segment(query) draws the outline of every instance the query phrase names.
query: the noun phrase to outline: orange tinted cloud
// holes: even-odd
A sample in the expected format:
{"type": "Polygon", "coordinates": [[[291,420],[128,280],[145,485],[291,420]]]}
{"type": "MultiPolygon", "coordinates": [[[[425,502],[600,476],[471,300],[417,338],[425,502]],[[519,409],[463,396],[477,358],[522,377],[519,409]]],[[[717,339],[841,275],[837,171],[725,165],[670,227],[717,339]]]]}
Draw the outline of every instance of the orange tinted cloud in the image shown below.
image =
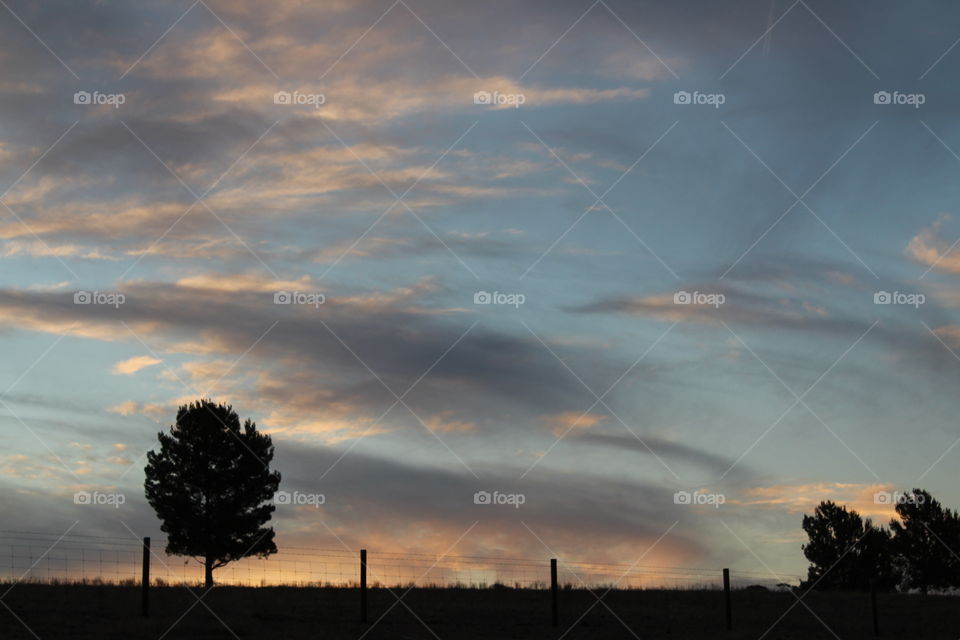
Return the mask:
{"type": "Polygon", "coordinates": [[[941,228],[948,217],[942,217],[919,232],[909,241],[905,251],[906,255],[916,261],[932,269],[953,274],[960,273],[960,252],[952,251],[952,244],[939,238],[941,228]]]}
{"type": "Polygon", "coordinates": [[[161,363],[162,360],[149,356],[136,356],[120,362],[116,363],[113,367],[111,371],[114,375],[131,375],[145,368],[161,363]]]}
{"type": "Polygon", "coordinates": [[[820,502],[829,500],[844,505],[866,517],[870,517],[882,524],[896,515],[892,504],[875,501],[875,494],[894,491],[894,486],[885,484],[860,484],[829,482],[819,482],[793,485],[785,484],[751,488],[744,491],[745,498],[740,502],[744,505],[782,509],[790,513],[812,513],[820,502]]]}
{"type": "Polygon", "coordinates": [[[548,426],[555,435],[560,436],[572,431],[577,431],[590,429],[606,419],[606,415],[579,412],[573,411],[568,411],[542,417],[542,421],[548,426]]]}

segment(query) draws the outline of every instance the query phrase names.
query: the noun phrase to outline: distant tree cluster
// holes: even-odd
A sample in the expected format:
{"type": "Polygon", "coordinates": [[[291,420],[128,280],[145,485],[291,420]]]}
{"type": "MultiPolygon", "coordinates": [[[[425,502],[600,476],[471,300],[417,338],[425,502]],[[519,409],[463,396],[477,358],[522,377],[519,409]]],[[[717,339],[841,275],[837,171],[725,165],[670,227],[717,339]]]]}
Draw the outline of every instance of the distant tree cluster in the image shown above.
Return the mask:
{"type": "Polygon", "coordinates": [[[811,562],[804,587],[840,590],[866,590],[872,586],[879,590],[918,590],[922,592],[960,587],[960,558],[953,549],[960,548],[960,516],[957,511],[945,508],[927,492],[921,489],[914,489],[907,494],[899,495],[895,508],[898,518],[890,521],[888,528],[875,525],[870,518],[863,519],[858,512],[830,501],[820,502],[813,515],[804,515],[802,526],[810,540],[802,546],[805,557],[811,562]]]}

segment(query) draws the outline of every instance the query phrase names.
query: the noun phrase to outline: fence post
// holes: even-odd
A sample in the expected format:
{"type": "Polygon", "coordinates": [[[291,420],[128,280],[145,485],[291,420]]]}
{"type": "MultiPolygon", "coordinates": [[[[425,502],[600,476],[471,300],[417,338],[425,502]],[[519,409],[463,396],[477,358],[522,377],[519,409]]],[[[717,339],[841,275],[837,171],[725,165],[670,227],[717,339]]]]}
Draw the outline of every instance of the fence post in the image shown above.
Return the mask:
{"type": "Polygon", "coordinates": [[[557,566],[557,559],[553,558],[550,562],[551,574],[552,613],[552,625],[555,627],[559,625],[558,591],[557,566]]]}
{"type": "Polygon", "coordinates": [[[141,613],[144,618],[149,617],[149,595],[150,573],[150,554],[151,538],[148,536],[143,538],[142,574],[141,585],[141,613]]]}
{"type": "Polygon", "coordinates": [[[725,597],[726,627],[728,631],[732,630],[732,616],[731,605],[730,582],[730,574],[728,568],[723,568],[723,581],[725,597]]]}
{"type": "Polygon", "coordinates": [[[878,619],[877,596],[875,581],[871,581],[871,603],[872,611],[873,633],[875,637],[880,635],[878,619]]]}
{"type": "Polygon", "coordinates": [[[367,621],[367,549],[361,549],[360,554],[360,596],[361,600],[360,605],[361,609],[361,622],[366,623],[367,621]]]}

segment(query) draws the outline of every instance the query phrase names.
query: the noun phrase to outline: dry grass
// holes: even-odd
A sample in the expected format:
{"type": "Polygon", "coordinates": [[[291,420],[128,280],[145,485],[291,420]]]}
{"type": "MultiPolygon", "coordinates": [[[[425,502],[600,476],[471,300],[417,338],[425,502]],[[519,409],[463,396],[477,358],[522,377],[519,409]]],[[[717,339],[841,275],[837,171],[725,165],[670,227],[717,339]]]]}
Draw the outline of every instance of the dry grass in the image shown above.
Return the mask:
{"type": "MultiPolygon", "coordinates": [[[[134,586],[85,584],[64,585],[16,584],[2,600],[14,613],[0,606],[0,637],[7,639],[40,639],[100,640],[215,639],[250,638],[356,640],[370,628],[368,639],[555,639],[572,627],[565,639],[635,638],[677,640],[715,638],[756,640],[771,628],[768,639],[872,638],[869,595],[812,593],[803,600],[814,613],[804,608],[789,592],[734,591],[734,632],[724,631],[723,593],[715,590],[642,590],[609,592],[601,605],[591,593],[578,589],[560,591],[561,623],[557,629],[550,626],[550,594],[544,590],[500,588],[480,589],[447,588],[410,590],[400,605],[387,589],[369,590],[369,625],[359,623],[359,595],[356,589],[287,587],[217,587],[198,603],[185,587],[155,587],[151,593],[151,616],[147,621],[139,616],[140,591],[134,586]]],[[[880,594],[879,599],[881,631],[886,638],[957,638],[960,634],[960,601],[953,597],[880,594]]]]}

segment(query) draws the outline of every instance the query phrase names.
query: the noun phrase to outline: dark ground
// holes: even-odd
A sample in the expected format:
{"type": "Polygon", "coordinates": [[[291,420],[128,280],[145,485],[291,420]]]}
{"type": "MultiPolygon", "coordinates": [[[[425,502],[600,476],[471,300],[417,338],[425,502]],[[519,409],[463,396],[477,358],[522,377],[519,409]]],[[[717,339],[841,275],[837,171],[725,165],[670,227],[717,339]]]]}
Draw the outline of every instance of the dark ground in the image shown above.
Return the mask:
{"type": "MultiPolygon", "coordinates": [[[[345,588],[279,587],[275,588],[217,587],[187,613],[196,600],[185,587],[153,587],[151,594],[151,618],[140,618],[140,592],[138,587],[18,584],[0,599],[0,639],[125,640],[267,638],[271,640],[322,639],[326,640],[391,639],[586,639],[625,638],[693,640],[708,638],[739,639],[848,639],[873,637],[869,594],[811,593],[803,599],[813,612],[799,604],[773,626],[796,600],[790,592],[734,591],[732,595],[734,632],[725,631],[722,591],[647,590],[610,592],[603,600],[614,613],[598,603],[580,622],[576,621],[597,599],[584,590],[560,591],[560,626],[551,627],[549,591],[501,589],[414,589],[399,603],[377,622],[396,599],[385,589],[369,590],[369,624],[359,623],[359,591],[345,588]]],[[[960,600],[956,597],[879,594],[878,603],[882,638],[960,638],[960,600]]]]}

